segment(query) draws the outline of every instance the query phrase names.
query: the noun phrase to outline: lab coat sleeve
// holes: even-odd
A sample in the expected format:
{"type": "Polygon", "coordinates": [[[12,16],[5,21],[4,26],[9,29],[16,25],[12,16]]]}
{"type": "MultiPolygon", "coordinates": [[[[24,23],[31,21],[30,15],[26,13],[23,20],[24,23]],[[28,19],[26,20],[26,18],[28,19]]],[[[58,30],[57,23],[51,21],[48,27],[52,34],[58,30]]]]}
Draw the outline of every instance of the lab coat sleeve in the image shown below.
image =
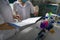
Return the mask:
{"type": "Polygon", "coordinates": [[[33,15],[34,12],[34,8],[31,2],[29,2],[30,4],[30,10],[33,15]]]}
{"type": "Polygon", "coordinates": [[[17,9],[17,4],[14,3],[13,5],[13,9],[16,14],[18,10],[17,9]]]}
{"type": "Polygon", "coordinates": [[[1,24],[5,23],[3,18],[1,14],[0,15],[0,24],[1,24]]]}
{"type": "Polygon", "coordinates": [[[0,0],[0,8],[1,14],[5,22],[8,23],[14,22],[13,16],[12,12],[13,13],[9,4],[8,0],[0,0]]]}

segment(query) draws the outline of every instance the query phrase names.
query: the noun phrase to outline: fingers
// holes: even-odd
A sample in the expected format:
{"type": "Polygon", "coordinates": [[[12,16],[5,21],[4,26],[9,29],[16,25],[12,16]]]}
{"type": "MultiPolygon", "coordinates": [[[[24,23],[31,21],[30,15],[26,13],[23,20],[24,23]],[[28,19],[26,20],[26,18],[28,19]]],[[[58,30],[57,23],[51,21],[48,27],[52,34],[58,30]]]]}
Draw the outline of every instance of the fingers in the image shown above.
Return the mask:
{"type": "Polygon", "coordinates": [[[18,21],[23,19],[22,18],[20,15],[15,15],[13,16],[15,20],[16,18],[18,21]]]}
{"type": "Polygon", "coordinates": [[[18,20],[22,20],[22,17],[17,15],[16,17],[18,20]]]}

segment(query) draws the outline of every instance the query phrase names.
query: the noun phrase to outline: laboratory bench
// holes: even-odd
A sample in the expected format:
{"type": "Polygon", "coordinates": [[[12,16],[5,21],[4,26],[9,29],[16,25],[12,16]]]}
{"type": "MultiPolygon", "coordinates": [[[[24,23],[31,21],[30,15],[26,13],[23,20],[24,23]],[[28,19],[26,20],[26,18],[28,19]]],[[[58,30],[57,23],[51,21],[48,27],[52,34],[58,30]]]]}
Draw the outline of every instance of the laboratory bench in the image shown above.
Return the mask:
{"type": "MultiPolygon", "coordinates": [[[[40,24],[42,20],[38,21],[37,23],[34,24],[27,25],[20,28],[18,28],[19,31],[16,30],[16,28],[13,27],[13,26],[10,27],[10,24],[9,27],[7,27],[8,26],[8,24],[2,24],[2,25],[0,25],[1,26],[3,25],[5,27],[0,30],[0,34],[1,35],[0,38],[1,40],[8,39],[8,38],[18,35],[18,33],[25,29],[25,28],[27,28],[27,27],[36,27],[38,29],[39,33],[42,29],[40,28],[40,24]],[[7,28],[5,29],[5,28],[7,28]],[[6,29],[8,29],[6,30],[6,29]],[[10,30],[10,29],[12,29],[10,30]],[[15,34],[15,33],[17,33],[15,34]],[[5,26],[6,26],[6,27],[5,26]],[[8,30],[9,29],[9,30],[8,30]]],[[[55,26],[53,28],[55,30],[55,33],[52,34],[53,33],[47,32],[47,34],[44,40],[60,40],[60,35],[59,34],[60,34],[60,24],[54,23],[53,25],[55,26]]],[[[38,33],[37,34],[38,35],[38,33]]],[[[37,37],[37,36],[36,37],[37,37]]]]}

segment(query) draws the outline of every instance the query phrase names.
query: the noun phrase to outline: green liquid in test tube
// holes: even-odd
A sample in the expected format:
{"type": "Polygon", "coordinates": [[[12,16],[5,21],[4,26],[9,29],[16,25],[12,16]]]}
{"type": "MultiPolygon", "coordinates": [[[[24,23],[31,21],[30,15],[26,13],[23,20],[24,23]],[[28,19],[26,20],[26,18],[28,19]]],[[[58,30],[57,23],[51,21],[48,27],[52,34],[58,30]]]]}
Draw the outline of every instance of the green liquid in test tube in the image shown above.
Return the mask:
{"type": "Polygon", "coordinates": [[[51,12],[47,13],[49,14],[49,20],[50,18],[53,13],[51,12]]]}

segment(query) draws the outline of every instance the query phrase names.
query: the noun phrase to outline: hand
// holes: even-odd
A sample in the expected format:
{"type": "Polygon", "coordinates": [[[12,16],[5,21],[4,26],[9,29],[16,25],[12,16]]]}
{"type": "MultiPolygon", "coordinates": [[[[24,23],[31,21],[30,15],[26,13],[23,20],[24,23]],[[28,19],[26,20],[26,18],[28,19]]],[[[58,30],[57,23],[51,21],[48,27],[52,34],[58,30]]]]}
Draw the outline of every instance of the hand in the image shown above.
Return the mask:
{"type": "Polygon", "coordinates": [[[14,19],[17,19],[18,21],[22,20],[22,17],[19,15],[14,15],[14,19]]]}
{"type": "Polygon", "coordinates": [[[38,16],[38,12],[34,12],[34,16],[38,16]]]}
{"type": "Polygon", "coordinates": [[[18,21],[23,19],[22,18],[20,15],[16,15],[16,19],[17,17],[18,21]]]}

